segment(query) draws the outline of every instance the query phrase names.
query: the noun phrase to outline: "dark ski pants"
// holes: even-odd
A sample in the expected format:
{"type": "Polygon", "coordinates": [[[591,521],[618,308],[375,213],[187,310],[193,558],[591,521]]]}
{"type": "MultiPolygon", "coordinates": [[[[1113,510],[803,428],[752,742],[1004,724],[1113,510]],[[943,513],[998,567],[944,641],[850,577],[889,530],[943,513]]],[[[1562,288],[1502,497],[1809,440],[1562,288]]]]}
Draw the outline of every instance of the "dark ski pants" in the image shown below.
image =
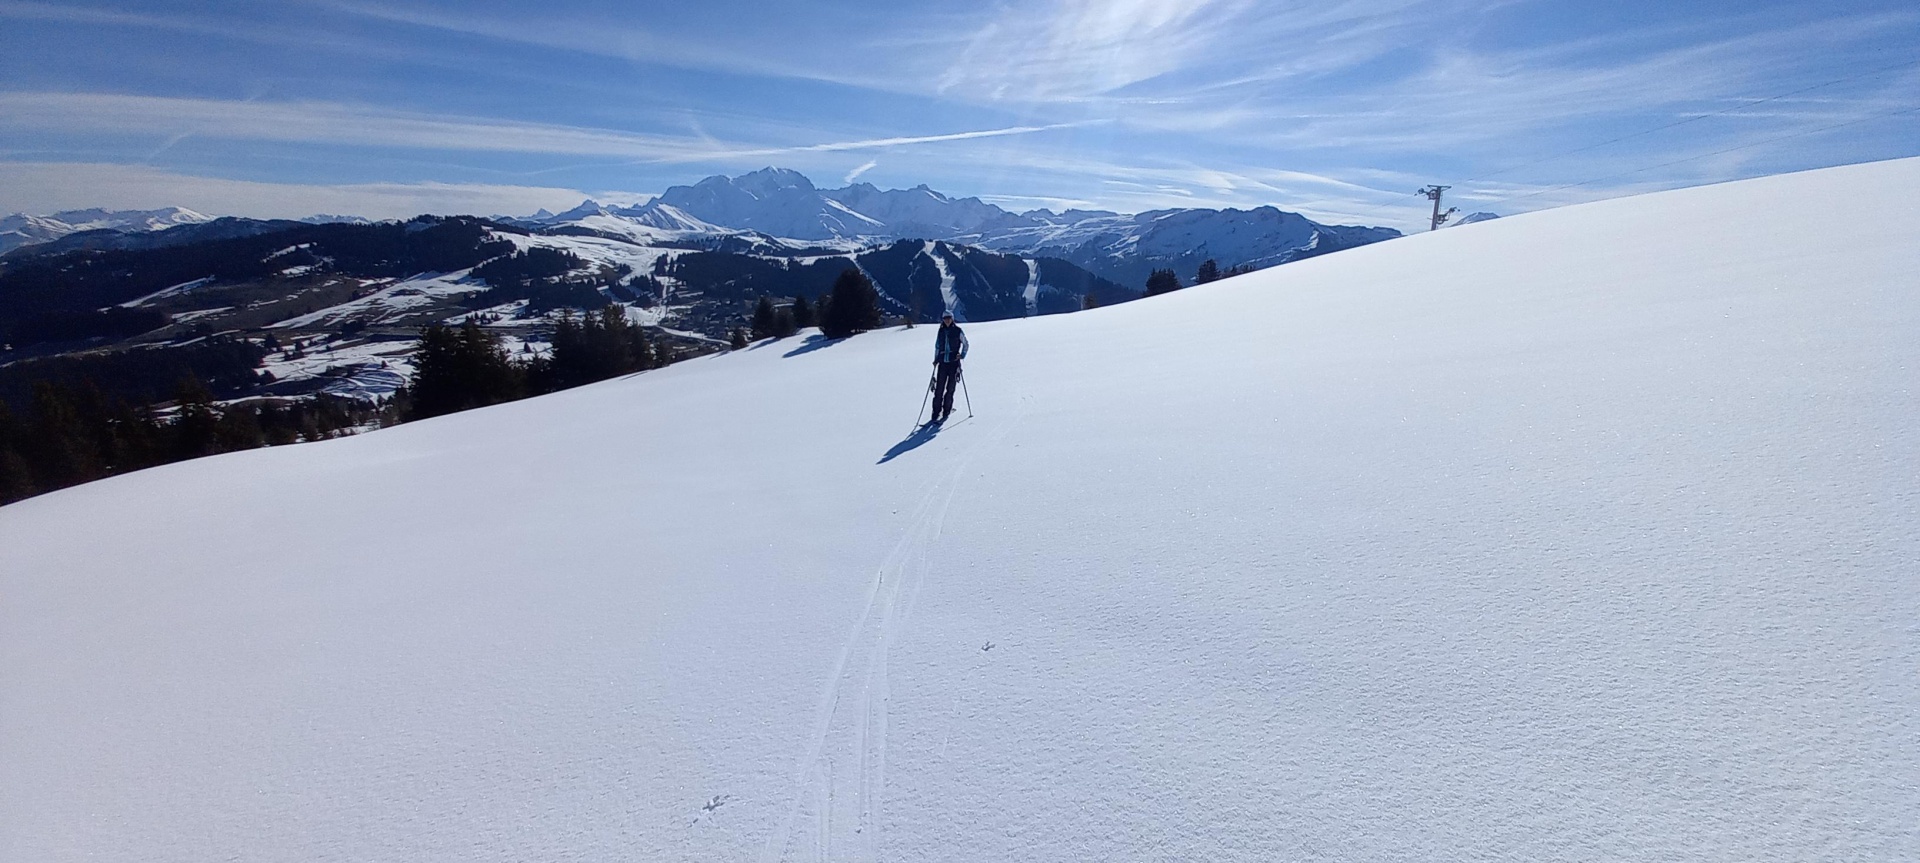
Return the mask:
{"type": "Polygon", "coordinates": [[[933,418],[936,421],[942,420],[951,414],[955,392],[960,373],[960,361],[937,362],[933,400],[934,405],[933,418]]]}

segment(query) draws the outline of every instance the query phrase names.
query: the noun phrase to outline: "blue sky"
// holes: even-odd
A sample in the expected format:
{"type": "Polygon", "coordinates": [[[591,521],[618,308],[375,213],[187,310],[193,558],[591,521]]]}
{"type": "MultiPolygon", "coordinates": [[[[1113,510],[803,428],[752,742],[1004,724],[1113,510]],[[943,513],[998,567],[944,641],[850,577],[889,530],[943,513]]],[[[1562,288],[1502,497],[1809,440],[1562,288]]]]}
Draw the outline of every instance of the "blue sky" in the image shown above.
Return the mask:
{"type": "Polygon", "coordinates": [[[1909,2],[1548,2],[1544,0],[919,3],[562,2],[307,0],[113,3],[0,0],[0,212],[178,204],[209,212],[276,217],[335,211],[388,218],[420,212],[520,213],[569,206],[586,194],[617,202],[640,200],[669,186],[770,165],[797,168],[825,187],[856,178],[885,187],[928,186],[1019,208],[1277,205],[1324,221],[1422,227],[1426,202],[1410,193],[1425,183],[1451,183],[1450,205],[1509,214],[1623,194],[1920,153],[1920,9],[1909,2]]]}

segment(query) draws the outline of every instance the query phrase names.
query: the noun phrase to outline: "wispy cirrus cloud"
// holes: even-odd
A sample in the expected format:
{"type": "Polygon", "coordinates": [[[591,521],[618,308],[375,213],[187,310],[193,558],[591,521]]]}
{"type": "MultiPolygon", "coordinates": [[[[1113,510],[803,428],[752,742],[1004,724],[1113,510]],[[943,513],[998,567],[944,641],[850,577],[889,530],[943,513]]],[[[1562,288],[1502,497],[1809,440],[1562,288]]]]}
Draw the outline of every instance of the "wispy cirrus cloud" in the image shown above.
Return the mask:
{"type": "Polygon", "coordinates": [[[194,14],[189,10],[159,8],[139,12],[91,7],[75,3],[52,4],[27,0],[0,0],[0,20],[68,24],[92,28],[105,27],[153,31],[190,38],[197,37],[306,48],[320,48],[362,56],[397,59],[422,57],[420,49],[401,46],[382,39],[310,26],[292,27],[217,15],[194,14]]]}
{"type": "Polygon", "coordinates": [[[0,93],[0,111],[12,126],[52,131],[176,137],[190,135],[229,139],[459,151],[478,151],[622,157],[636,161],[671,162],[728,160],[794,154],[901,148],[924,144],[1024,135],[1068,127],[1074,124],[1010,127],[765,146],[717,140],[706,136],[678,136],[401,111],[323,102],[270,102],[88,93],[15,93],[0,93]]]}
{"type": "Polygon", "coordinates": [[[145,166],[98,163],[0,161],[0,214],[18,211],[39,213],[89,207],[137,210],[180,205],[200,212],[267,218],[300,218],[320,213],[341,213],[376,218],[406,218],[421,214],[527,214],[543,207],[555,211],[578,204],[584,196],[611,203],[630,203],[650,196],[619,192],[591,192],[559,187],[434,182],[317,184],[265,182],[193,175],[145,166]]]}
{"type": "Polygon", "coordinates": [[[877,159],[870,159],[848,172],[842,179],[843,184],[852,184],[857,178],[876,167],[878,163],[877,159]]]}
{"type": "Polygon", "coordinates": [[[528,5],[507,0],[305,0],[138,5],[122,0],[0,0],[0,50],[34,73],[0,94],[1,158],[209,166],[260,178],[415,177],[453,182],[504,177],[568,187],[665,186],[708,172],[777,164],[828,177],[1129,210],[1187,203],[1246,207],[1266,203],[1341,220],[1396,223],[1413,186],[1450,182],[1463,204],[1506,211],[1636,190],[1913,153],[1919,120],[1891,115],[1920,93],[1920,68],[1875,72],[1873,67],[1911,56],[1920,13],[1894,0],[1851,0],[1832,8],[1763,0],[1736,14],[1650,3],[1631,16],[1533,0],[1268,0],[1052,0],[963,6],[900,0],[883,13],[842,2],[791,8],[731,0],[633,10],[598,1],[528,5]],[[99,40],[128,55],[106,64],[85,52],[99,40]]]}
{"type": "Polygon", "coordinates": [[[835,34],[843,38],[850,28],[826,28],[819,19],[809,23],[819,31],[812,34],[789,33],[787,40],[742,39],[740,31],[755,19],[734,17],[723,27],[660,27],[674,18],[637,15],[610,21],[603,17],[571,16],[562,8],[519,7],[503,12],[482,13],[468,7],[419,4],[404,7],[347,0],[312,0],[316,6],[335,13],[387,23],[642,64],[668,66],[711,73],[808,80],[870,89],[901,90],[909,83],[888,74],[883,65],[842,63],[809,47],[826,43],[835,34]]]}

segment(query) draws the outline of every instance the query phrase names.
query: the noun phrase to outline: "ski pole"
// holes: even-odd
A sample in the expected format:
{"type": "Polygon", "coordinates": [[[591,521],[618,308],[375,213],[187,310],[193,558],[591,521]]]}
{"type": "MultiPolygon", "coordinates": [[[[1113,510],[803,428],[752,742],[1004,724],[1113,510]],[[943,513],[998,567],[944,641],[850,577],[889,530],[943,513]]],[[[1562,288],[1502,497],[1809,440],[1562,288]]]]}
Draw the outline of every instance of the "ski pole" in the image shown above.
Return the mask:
{"type": "Polygon", "coordinates": [[[966,402],[969,414],[969,418],[973,417],[970,400],[970,394],[967,390],[964,375],[963,368],[959,373],[959,381],[962,387],[966,402]]]}
{"type": "Polygon", "coordinates": [[[934,389],[937,378],[937,371],[930,375],[929,383],[923,395],[923,403],[919,411],[916,415],[916,419],[914,425],[916,429],[920,426],[920,417],[924,414],[926,405],[934,389]]]}

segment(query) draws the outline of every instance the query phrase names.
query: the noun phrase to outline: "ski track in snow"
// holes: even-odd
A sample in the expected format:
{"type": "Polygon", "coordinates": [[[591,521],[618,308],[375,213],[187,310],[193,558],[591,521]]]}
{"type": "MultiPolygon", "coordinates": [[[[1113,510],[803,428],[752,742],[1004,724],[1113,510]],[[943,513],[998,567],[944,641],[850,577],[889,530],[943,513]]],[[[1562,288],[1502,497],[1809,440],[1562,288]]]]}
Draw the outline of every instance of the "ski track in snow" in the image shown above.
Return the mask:
{"type": "Polygon", "coordinates": [[[795,769],[791,805],[760,857],[761,863],[781,863],[790,859],[879,861],[885,787],[889,693],[888,656],[911,616],[912,608],[932,566],[932,554],[961,480],[974,455],[1002,440],[1026,413],[1024,409],[972,446],[920,497],[908,529],[878,567],[861,611],[833,665],[817,707],[813,733],[795,769]]]}

